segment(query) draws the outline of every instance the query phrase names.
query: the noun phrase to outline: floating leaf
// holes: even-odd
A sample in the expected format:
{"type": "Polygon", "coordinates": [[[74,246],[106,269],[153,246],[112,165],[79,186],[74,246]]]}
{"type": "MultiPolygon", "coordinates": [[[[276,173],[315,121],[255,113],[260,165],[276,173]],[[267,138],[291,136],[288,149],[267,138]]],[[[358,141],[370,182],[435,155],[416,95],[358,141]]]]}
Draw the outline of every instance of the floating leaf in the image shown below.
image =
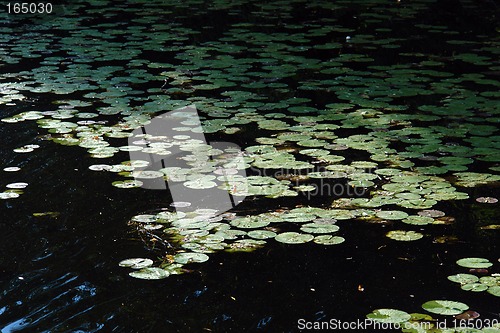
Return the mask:
{"type": "Polygon", "coordinates": [[[484,284],[478,283],[469,283],[461,286],[461,290],[462,289],[467,291],[480,292],[484,291],[488,289],[488,286],[484,284]]]}
{"type": "Polygon", "coordinates": [[[0,199],[9,199],[18,198],[20,195],[18,193],[12,192],[0,192],[0,199]]]}
{"type": "Polygon", "coordinates": [[[209,256],[205,254],[201,253],[187,252],[183,252],[179,253],[174,256],[174,260],[178,263],[182,264],[195,263],[201,263],[207,261],[209,258],[209,256]]]}
{"type": "Polygon", "coordinates": [[[319,233],[332,233],[337,231],[340,229],[337,225],[331,224],[310,223],[308,223],[301,226],[300,230],[306,233],[314,233],[312,234],[319,233]]]}
{"type": "Polygon", "coordinates": [[[339,236],[325,235],[319,235],[314,238],[313,242],[322,245],[335,245],[343,243],[345,240],[344,238],[339,236]]]}
{"type": "Polygon", "coordinates": [[[140,187],[144,184],[140,181],[136,180],[127,180],[123,181],[116,181],[111,184],[114,186],[120,188],[135,188],[140,187]]]}
{"type": "Polygon", "coordinates": [[[488,268],[492,266],[493,265],[488,259],[482,258],[477,258],[471,257],[473,258],[465,258],[459,259],[456,263],[460,266],[468,268],[488,268]]]}
{"type": "Polygon", "coordinates": [[[258,216],[249,216],[245,217],[242,217],[236,218],[231,221],[230,222],[231,225],[235,227],[247,229],[250,228],[259,228],[264,227],[270,224],[270,223],[274,220],[265,218],[258,216]]]}
{"type": "Polygon", "coordinates": [[[500,286],[492,286],[488,288],[487,292],[491,294],[492,295],[499,297],[500,297],[500,286]]]}
{"type": "Polygon", "coordinates": [[[22,169],[18,167],[5,167],[3,170],[7,172],[16,172],[22,169]]]}
{"type": "Polygon", "coordinates": [[[458,274],[454,275],[448,276],[448,280],[458,283],[463,284],[475,283],[475,282],[479,281],[479,278],[477,276],[470,274],[458,274]]]}
{"type": "Polygon", "coordinates": [[[263,239],[274,238],[276,235],[276,233],[272,231],[264,230],[252,230],[247,233],[248,236],[252,238],[259,239],[263,239]]]}
{"type": "Polygon", "coordinates": [[[387,233],[386,236],[394,240],[401,241],[412,241],[417,240],[423,238],[423,234],[413,231],[394,230],[387,233]]]}
{"type": "Polygon", "coordinates": [[[369,319],[380,322],[385,323],[404,323],[411,319],[411,315],[406,312],[400,310],[392,309],[378,309],[365,316],[369,319]]]}
{"type": "Polygon", "coordinates": [[[480,203],[489,203],[491,204],[499,202],[497,198],[489,197],[478,197],[480,198],[476,198],[476,201],[480,203]]]}
{"type": "Polygon", "coordinates": [[[402,222],[413,225],[423,225],[432,224],[434,221],[434,219],[430,217],[417,215],[411,215],[406,218],[402,220],[402,222]]]}
{"type": "Polygon", "coordinates": [[[380,218],[391,220],[399,220],[407,218],[409,216],[406,212],[400,211],[381,211],[376,213],[376,216],[380,218]]]}
{"type": "Polygon", "coordinates": [[[433,218],[445,216],[445,213],[439,210],[423,210],[418,212],[418,215],[422,216],[433,217],[433,218]]]}
{"type": "Polygon", "coordinates": [[[147,280],[155,280],[167,278],[170,274],[168,271],[157,267],[146,267],[148,268],[144,268],[137,271],[131,272],[129,274],[130,276],[135,278],[147,280]]]}
{"type": "Polygon", "coordinates": [[[315,237],[309,234],[303,234],[295,232],[285,232],[280,234],[279,234],[275,237],[276,241],[283,243],[290,244],[299,244],[308,242],[312,240],[315,237]]]}
{"type": "Polygon", "coordinates": [[[423,309],[432,313],[443,315],[457,315],[469,309],[468,305],[460,302],[445,300],[432,300],[434,301],[429,301],[423,304],[422,307],[423,309]]]}
{"type": "Polygon", "coordinates": [[[150,259],[140,258],[133,258],[129,259],[126,259],[121,261],[119,264],[120,267],[129,267],[135,269],[140,269],[151,266],[154,262],[150,259]]]}

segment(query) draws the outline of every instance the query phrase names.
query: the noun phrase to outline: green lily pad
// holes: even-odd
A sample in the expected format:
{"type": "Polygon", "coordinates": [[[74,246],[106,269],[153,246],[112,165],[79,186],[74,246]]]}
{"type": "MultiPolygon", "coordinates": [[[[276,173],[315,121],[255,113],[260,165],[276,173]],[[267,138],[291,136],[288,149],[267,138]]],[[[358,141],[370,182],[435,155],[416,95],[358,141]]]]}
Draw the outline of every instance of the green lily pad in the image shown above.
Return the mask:
{"type": "Polygon", "coordinates": [[[300,244],[308,242],[314,239],[314,236],[309,234],[303,234],[295,232],[283,232],[285,233],[278,234],[275,238],[275,240],[282,243],[291,244],[300,244]]]}
{"type": "Polygon", "coordinates": [[[462,289],[467,291],[480,292],[484,291],[488,289],[488,286],[484,284],[480,283],[469,283],[461,286],[461,290],[462,289]]]}
{"type": "Polygon", "coordinates": [[[209,258],[209,256],[205,254],[201,253],[187,252],[183,252],[176,254],[174,257],[175,262],[182,264],[195,263],[201,263],[207,261],[209,258]]]}
{"type": "Polygon", "coordinates": [[[469,309],[469,306],[463,303],[454,301],[444,300],[433,300],[425,303],[422,306],[423,309],[429,312],[442,315],[457,315],[469,309]]]}
{"type": "Polygon", "coordinates": [[[414,225],[423,225],[432,224],[434,221],[434,219],[430,217],[417,215],[411,215],[401,221],[404,222],[404,223],[414,225]]]}
{"type": "Polygon", "coordinates": [[[335,245],[343,243],[345,240],[344,238],[339,236],[325,235],[319,235],[314,238],[313,242],[322,245],[335,245]]]}
{"type": "Polygon", "coordinates": [[[406,218],[409,216],[406,212],[400,211],[381,211],[376,213],[376,216],[383,219],[392,220],[401,220],[406,218]]]}
{"type": "Polygon", "coordinates": [[[243,239],[234,242],[230,244],[226,251],[231,252],[250,252],[262,247],[266,244],[266,240],[248,239],[243,239]]]}
{"type": "Polygon", "coordinates": [[[492,295],[499,297],[500,297],[500,286],[492,286],[488,288],[487,292],[491,294],[492,295]]]}
{"type": "Polygon", "coordinates": [[[140,270],[129,273],[130,276],[135,278],[147,280],[155,280],[167,278],[170,274],[168,271],[161,268],[155,267],[148,267],[146,268],[140,269],[140,270]]]}
{"type": "Polygon", "coordinates": [[[275,232],[266,230],[252,230],[247,233],[248,236],[255,239],[265,239],[272,238],[276,237],[277,234],[275,232]]]}
{"type": "Polygon", "coordinates": [[[120,267],[129,267],[135,269],[140,269],[148,267],[152,265],[154,260],[142,258],[132,258],[130,259],[126,259],[121,261],[119,264],[120,267]]]}
{"type": "Polygon", "coordinates": [[[12,192],[0,192],[0,199],[9,199],[18,198],[20,195],[18,193],[12,192]]]}
{"type": "Polygon", "coordinates": [[[480,268],[478,269],[484,268],[488,268],[492,266],[493,265],[488,259],[482,258],[476,258],[472,257],[474,258],[465,258],[459,259],[456,263],[460,266],[468,268],[480,268]]]}
{"type": "Polygon", "coordinates": [[[479,279],[477,276],[470,274],[458,274],[454,275],[448,276],[448,280],[465,285],[466,284],[474,283],[480,280],[479,279]]]}
{"type": "Polygon", "coordinates": [[[239,217],[232,220],[230,222],[231,225],[238,228],[248,229],[257,228],[261,228],[266,226],[270,224],[272,220],[260,217],[261,216],[249,216],[245,217],[239,217]]]}
{"type": "Polygon", "coordinates": [[[386,236],[394,240],[401,241],[414,241],[423,238],[423,234],[422,234],[418,232],[412,231],[395,230],[387,233],[386,236]]]}
{"type": "Polygon", "coordinates": [[[400,310],[392,309],[378,309],[365,316],[369,319],[380,322],[385,323],[404,323],[411,319],[411,315],[406,312],[400,310]]]}
{"type": "Polygon", "coordinates": [[[308,223],[301,226],[300,230],[306,233],[314,233],[312,234],[319,233],[332,233],[337,231],[340,229],[337,225],[331,224],[312,223],[308,223]]]}

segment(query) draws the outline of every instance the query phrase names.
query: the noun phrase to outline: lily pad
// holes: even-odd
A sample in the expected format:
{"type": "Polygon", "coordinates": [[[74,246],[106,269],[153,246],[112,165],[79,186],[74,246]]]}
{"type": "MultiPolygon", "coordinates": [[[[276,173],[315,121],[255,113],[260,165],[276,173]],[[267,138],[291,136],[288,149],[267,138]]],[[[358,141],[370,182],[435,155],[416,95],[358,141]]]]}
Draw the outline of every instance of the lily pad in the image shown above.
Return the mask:
{"type": "Polygon", "coordinates": [[[209,258],[209,256],[205,254],[201,253],[187,252],[183,252],[176,254],[174,257],[175,262],[182,264],[195,263],[199,263],[206,262],[209,258]]]}
{"type": "Polygon", "coordinates": [[[111,184],[114,186],[120,188],[137,188],[142,186],[144,184],[140,181],[136,180],[127,180],[123,181],[116,181],[111,184]]]}
{"type": "Polygon", "coordinates": [[[454,275],[448,276],[448,280],[458,283],[463,284],[475,283],[475,282],[479,281],[479,278],[477,276],[470,274],[458,274],[454,275]]]}
{"type": "Polygon", "coordinates": [[[129,267],[135,269],[140,269],[148,267],[152,265],[154,260],[142,258],[132,258],[130,259],[126,259],[121,261],[119,264],[120,267],[129,267]]]}
{"type": "Polygon", "coordinates": [[[402,222],[413,225],[423,225],[432,224],[434,221],[434,219],[430,217],[417,215],[411,215],[406,218],[402,220],[402,222]]]}
{"type": "Polygon", "coordinates": [[[309,223],[308,223],[301,226],[300,230],[306,233],[314,233],[312,234],[319,233],[332,233],[337,231],[340,229],[337,225],[333,224],[310,223],[309,223]]]}
{"type": "Polygon", "coordinates": [[[500,297],[500,286],[492,286],[488,288],[487,292],[494,296],[500,297]]]}
{"type": "Polygon", "coordinates": [[[473,258],[465,258],[459,259],[456,263],[460,266],[468,268],[488,268],[494,265],[487,259],[483,258],[477,258],[471,257],[473,258]]]}
{"type": "Polygon", "coordinates": [[[411,315],[406,312],[400,310],[392,309],[378,309],[365,316],[369,319],[380,322],[385,323],[395,323],[393,324],[406,322],[411,319],[411,315]]]}
{"type": "Polygon", "coordinates": [[[425,303],[422,306],[423,309],[429,312],[442,315],[457,315],[469,309],[469,306],[463,303],[454,301],[444,300],[433,300],[425,303]]]}
{"type": "Polygon", "coordinates": [[[140,269],[140,270],[129,273],[130,276],[135,278],[147,280],[155,280],[167,278],[170,274],[168,271],[161,268],[155,267],[148,267],[146,268],[140,269]]]}
{"type": "Polygon", "coordinates": [[[400,211],[379,211],[381,212],[377,212],[376,215],[377,217],[389,220],[401,220],[406,218],[409,216],[406,212],[400,211]]]}
{"type": "Polygon", "coordinates": [[[461,290],[462,289],[467,291],[480,292],[484,291],[488,289],[488,286],[484,284],[480,283],[469,283],[461,286],[461,290]]]}
{"type": "Polygon", "coordinates": [[[345,240],[344,238],[339,236],[325,235],[319,235],[314,238],[313,242],[322,245],[335,245],[343,243],[345,240]]]}
{"type": "Polygon", "coordinates": [[[278,234],[275,238],[275,240],[282,243],[291,244],[300,244],[308,242],[314,239],[314,236],[309,234],[303,234],[295,232],[283,232],[285,233],[278,234]]]}
{"type": "Polygon", "coordinates": [[[423,238],[423,234],[422,234],[418,232],[412,231],[395,230],[387,233],[386,236],[394,240],[401,241],[414,241],[423,238]]]}
{"type": "Polygon", "coordinates": [[[489,204],[497,203],[498,201],[498,199],[493,197],[480,197],[476,199],[477,202],[482,203],[491,203],[489,204]]]}
{"type": "Polygon", "coordinates": [[[274,238],[276,235],[276,233],[272,231],[264,230],[252,230],[247,233],[248,236],[255,239],[263,239],[274,238]]]}

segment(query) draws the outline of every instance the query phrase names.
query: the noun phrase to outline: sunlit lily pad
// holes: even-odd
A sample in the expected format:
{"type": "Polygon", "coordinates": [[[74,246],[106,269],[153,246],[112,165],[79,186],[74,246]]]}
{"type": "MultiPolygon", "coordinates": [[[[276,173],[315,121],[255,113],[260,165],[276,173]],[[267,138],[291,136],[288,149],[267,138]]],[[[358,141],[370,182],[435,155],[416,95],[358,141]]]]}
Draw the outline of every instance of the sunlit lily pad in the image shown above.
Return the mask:
{"type": "Polygon", "coordinates": [[[329,224],[311,223],[306,223],[308,224],[303,224],[300,229],[302,231],[306,233],[314,233],[312,234],[319,233],[332,233],[337,231],[340,229],[337,225],[333,224],[329,224]]]}
{"type": "Polygon", "coordinates": [[[255,239],[263,239],[274,238],[276,235],[276,233],[272,231],[266,230],[252,230],[247,233],[248,236],[255,239]]]}
{"type": "Polygon", "coordinates": [[[182,264],[195,263],[201,263],[207,261],[209,258],[209,256],[205,254],[201,253],[187,252],[183,252],[176,254],[174,257],[175,262],[182,264]]]}
{"type": "Polygon", "coordinates": [[[415,215],[411,215],[401,221],[408,224],[417,225],[423,225],[432,224],[434,221],[434,219],[430,217],[426,216],[415,215]]]}
{"type": "Polygon", "coordinates": [[[492,286],[488,288],[487,292],[494,296],[500,297],[500,286],[492,286]]]}
{"type": "Polygon", "coordinates": [[[473,258],[465,258],[459,259],[456,263],[460,266],[468,268],[488,268],[492,266],[493,265],[488,259],[482,258],[477,258],[471,257],[473,258]]]}
{"type": "Polygon", "coordinates": [[[299,244],[308,242],[314,239],[314,236],[309,234],[303,234],[295,232],[285,232],[280,234],[279,234],[275,237],[276,241],[283,243],[290,244],[299,244]]]}
{"type": "Polygon", "coordinates": [[[440,217],[445,216],[445,213],[439,210],[423,210],[418,212],[418,215],[423,216],[431,217],[435,218],[436,217],[440,217]]]}
{"type": "Polygon", "coordinates": [[[469,309],[469,306],[463,303],[454,301],[442,300],[432,300],[434,301],[429,301],[423,304],[422,307],[423,309],[432,313],[443,315],[457,315],[469,309]]]}
{"type": "Polygon", "coordinates": [[[169,272],[163,269],[156,267],[147,267],[137,271],[131,272],[128,274],[132,277],[140,279],[149,280],[155,280],[167,278],[170,274],[169,272]]]}
{"type": "Polygon", "coordinates": [[[22,169],[18,167],[5,167],[3,170],[7,172],[16,172],[22,169]]]}
{"type": "Polygon", "coordinates": [[[14,192],[0,192],[0,199],[9,199],[18,198],[20,195],[18,193],[14,192]]]}
{"type": "Polygon", "coordinates": [[[226,251],[231,252],[250,252],[262,247],[266,244],[266,240],[248,239],[241,239],[243,240],[238,240],[230,244],[226,251]]]}
{"type": "Polygon", "coordinates": [[[28,185],[28,183],[22,182],[19,182],[15,183],[11,183],[6,185],[7,188],[12,189],[23,189],[27,187],[28,185]]]}
{"type": "Polygon", "coordinates": [[[498,199],[497,198],[489,197],[480,197],[476,199],[477,202],[482,203],[488,203],[492,204],[493,203],[497,203],[498,201],[498,199]]]}
{"type": "Polygon", "coordinates": [[[381,211],[376,213],[376,216],[380,218],[391,220],[399,220],[407,218],[409,216],[406,212],[400,211],[381,211]]]}
{"type": "Polygon", "coordinates": [[[479,279],[477,276],[470,274],[458,274],[454,275],[448,276],[448,280],[465,285],[465,284],[474,283],[480,280],[479,279]]]}
{"type": "Polygon", "coordinates": [[[325,235],[319,235],[314,238],[313,242],[322,245],[335,245],[343,243],[345,240],[344,238],[339,236],[325,235]]]}
{"type": "Polygon", "coordinates": [[[418,232],[412,231],[395,230],[387,233],[386,236],[394,240],[401,241],[414,241],[423,238],[423,234],[422,234],[418,232]]]}
{"type": "Polygon", "coordinates": [[[123,181],[116,181],[111,184],[114,186],[120,188],[135,188],[140,187],[144,184],[140,181],[136,180],[127,180],[123,181]]]}
{"type": "Polygon", "coordinates": [[[401,323],[406,322],[411,319],[411,315],[406,312],[400,310],[392,309],[378,309],[365,316],[369,319],[380,322],[385,323],[401,323]]]}
{"type": "Polygon", "coordinates": [[[259,228],[264,227],[270,224],[272,220],[265,218],[264,218],[257,216],[248,216],[246,217],[239,217],[234,219],[230,221],[230,224],[235,227],[246,229],[253,228],[259,228]]]}
{"type": "Polygon", "coordinates": [[[130,259],[126,259],[121,261],[119,264],[120,267],[129,267],[135,269],[140,269],[151,266],[153,264],[153,260],[149,259],[141,258],[132,258],[130,259]]]}
{"type": "Polygon", "coordinates": [[[463,284],[461,287],[461,289],[467,291],[480,292],[484,291],[488,289],[488,286],[484,284],[480,283],[469,283],[467,284],[463,284]]]}

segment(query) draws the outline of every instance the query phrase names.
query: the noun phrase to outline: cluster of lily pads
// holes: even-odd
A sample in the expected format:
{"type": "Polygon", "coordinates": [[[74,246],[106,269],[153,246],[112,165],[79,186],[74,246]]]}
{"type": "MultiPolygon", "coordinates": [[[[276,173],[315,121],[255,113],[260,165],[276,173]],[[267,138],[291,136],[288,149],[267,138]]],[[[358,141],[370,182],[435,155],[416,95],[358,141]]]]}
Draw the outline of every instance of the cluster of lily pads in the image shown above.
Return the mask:
{"type": "MultiPolygon", "coordinates": [[[[500,274],[496,273],[492,273],[489,275],[484,274],[483,276],[479,277],[476,275],[468,273],[461,273],[448,276],[448,280],[460,284],[462,290],[477,292],[487,291],[489,294],[500,297],[500,274]]],[[[473,270],[484,270],[484,271],[494,265],[486,258],[474,258],[463,258],[457,261],[458,266],[469,268],[473,270]]]]}
{"type": "Polygon", "coordinates": [[[468,332],[479,333],[496,333],[500,332],[500,324],[494,321],[490,324],[478,325],[477,329],[471,324],[465,326],[464,321],[477,318],[480,315],[474,311],[467,311],[470,307],[466,304],[461,302],[446,300],[432,300],[422,304],[422,308],[430,313],[445,316],[454,316],[455,320],[451,321],[450,325],[444,321],[440,321],[427,314],[419,313],[408,313],[404,311],[395,309],[376,309],[365,317],[377,323],[389,325],[401,328],[401,332],[410,333],[464,333],[468,332]]]}
{"type": "MultiPolygon", "coordinates": [[[[189,0],[180,2],[125,1],[121,7],[107,0],[73,4],[74,17],[35,21],[37,29],[9,25],[11,18],[0,12],[1,67],[7,71],[0,74],[0,106],[23,106],[23,112],[1,119],[9,125],[33,120],[54,143],[85,148],[91,158],[113,162],[90,165],[90,170],[115,172],[122,177],[111,184],[119,188],[138,188],[151,178],[180,183],[188,189],[227,191],[233,195],[258,197],[266,208],[273,199],[311,193],[331,198],[331,208],[307,207],[245,216],[217,215],[210,211],[192,211],[183,216],[167,210],[154,215],[137,215],[130,221],[141,230],[151,231],[175,245],[175,253],[168,253],[158,268],[148,258],[123,261],[121,265],[139,270],[130,275],[142,278],[161,278],[182,272],[183,264],[206,261],[209,253],[220,250],[245,251],[261,247],[269,240],[291,244],[311,242],[329,246],[345,241],[334,233],[339,229],[334,220],[361,219],[373,222],[395,221],[401,229],[388,232],[387,237],[401,242],[422,239],[424,235],[409,228],[452,222],[432,208],[442,201],[467,199],[469,195],[456,189],[500,182],[499,83],[496,79],[499,39],[481,35],[466,39],[453,27],[415,24],[416,33],[408,35],[403,25],[427,12],[427,1],[414,1],[393,5],[380,0],[307,3],[299,0],[255,2],[250,0],[202,2],[189,0]],[[149,124],[156,114],[195,104],[201,115],[201,128],[188,122],[174,129],[178,135],[164,138],[146,135],[129,144],[134,130],[149,124]],[[209,135],[235,141],[244,147],[241,164],[226,165],[216,157],[232,153],[192,139],[193,128],[209,135]],[[169,156],[171,147],[185,151],[183,166],[170,166],[154,169],[143,160],[130,160],[129,153],[137,151],[158,156],[169,156]],[[349,188],[362,188],[364,196],[349,198],[317,193],[317,182],[345,182],[349,188]],[[358,15],[363,24],[347,28],[340,23],[342,15],[354,5],[362,9],[377,7],[378,11],[364,10],[358,15]],[[445,36],[450,52],[437,53],[422,43],[420,35],[445,36]],[[199,16],[222,15],[227,12],[221,32],[211,24],[193,24],[199,16]],[[131,17],[127,22],[97,22],[94,15],[104,11],[111,17],[131,17]],[[249,172],[246,178],[215,173],[218,167],[249,172]],[[293,24],[293,12],[300,7],[307,24],[293,24]],[[244,9],[246,21],[236,23],[231,17],[244,9]],[[165,21],[164,14],[177,19],[165,21]],[[316,15],[319,9],[329,15],[316,15]],[[192,17],[186,18],[186,7],[192,17]]],[[[3,192],[2,198],[12,198],[19,194],[19,188],[3,192]]],[[[15,149],[20,153],[32,152],[34,144],[15,149]]]]}
{"type": "MultiPolygon", "coordinates": [[[[500,332],[500,323],[492,321],[492,325],[483,325],[486,327],[472,328],[474,325],[451,327],[444,328],[437,325],[437,320],[427,314],[415,313],[410,314],[404,311],[393,309],[377,309],[366,316],[369,319],[382,323],[398,324],[402,328],[402,332],[420,333],[431,332],[439,333],[468,332],[479,332],[496,333],[500,332]]],[[[457,265],[474,270],[482,271],[483,277],[478,277],[477,275],[462,273],[448,276],[448,280],[461,284],[462,290],[478,292],[485,291],[495,296],[500,296],[500,275],[495,273],[487,275],[487,269],[494,265],[486,258],[469,257],[457,260],[457,265]]],[[[470,306],[461,302],[445,300],[432,300],[422,304],[422,308],[431,313],[446,316],[456,316],[454,323],[476,319],[480,315],[474,311],[468,311],[470,306]]]]}
{"type": "MultiPolygon", "coordinates": [[[[28,183],[22,182],[16,182],[14,183],[10,183],[6,185],[6,189],[2,192],[0,192],[0,199],[9,199],[18,198],[20,195],[24,193],[22,190],[28,186],[28,183]]],[[[9,172],[16,172],[20,170],[20,168],[18,167],[5,167],[2,171],[9,172]]]]}
{"type": "MultiPolygon", "coordinates": [[[[171,267],[175,267],[177,274],[184,272],[179,268],[188,263],[200,263],[209,259],[208,254],[223,250],[230,252],[242,251],[247,252],[263,247],[267,242],[272,240],[287,244],[300,244],[312,242],[322,245],[334,245],[342,243],[346,240],[342,236],[332,235],[341,230],[336,223],[338,219],[347,219],[355,217],[348,210],[326,209],[308,207],[301,207],[289,211],[264,213],[257,215],[237,216],[233,213],[217,214],[218,210],[204,209],[197,209],[191,212],[187,213],[165,209],[157,214],[141,214],[132,218],[130,223],[149,232],[160,231],[159,237],[167,240],[176,253],[165,256],[165,261],[158,267],[151,267],[154,261],[146,260],[139,266],[134,264],[131,268],[141,268],[141,271],[132,272],[131,276],[139,278],[153,279],[164,278],[173,273],[169,271],[171,267]],[[167,273],[158,274],[159,269],[167,269],[167,273]]],[[[124,261],[119,265],[126,266],[129,261],[124,261]]],[[[133,262],[140,258],[132,258],[133,262]]],[[[175,207],[181,203],[174,203],[175,207]]]]}

